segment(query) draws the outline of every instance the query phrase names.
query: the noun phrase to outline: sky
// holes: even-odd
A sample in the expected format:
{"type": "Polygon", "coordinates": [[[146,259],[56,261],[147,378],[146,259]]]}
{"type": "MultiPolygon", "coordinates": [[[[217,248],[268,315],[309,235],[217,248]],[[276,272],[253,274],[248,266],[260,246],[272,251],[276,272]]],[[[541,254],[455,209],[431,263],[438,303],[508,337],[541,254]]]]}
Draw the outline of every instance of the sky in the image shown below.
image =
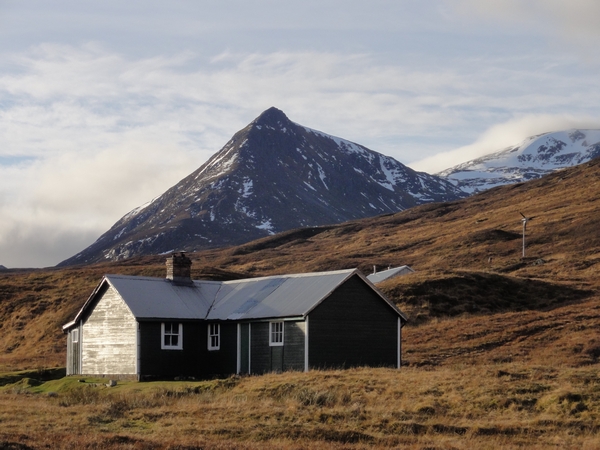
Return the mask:
{"type": "Polygon", "coordinates": [[[295,3],[278,0],[102,0],[0,0],[0,264],[9,267],[50,267],[86,248],[127,212],[163,193],[221,149],[232,135],[272,105],[284,111],[293,122],[353,141],[391,157],[417,170],[433,173],[517,143],[531,135],[571,128],[600,128],[600,26],[600,3],[596,0],[305,0],[295,3]]]}

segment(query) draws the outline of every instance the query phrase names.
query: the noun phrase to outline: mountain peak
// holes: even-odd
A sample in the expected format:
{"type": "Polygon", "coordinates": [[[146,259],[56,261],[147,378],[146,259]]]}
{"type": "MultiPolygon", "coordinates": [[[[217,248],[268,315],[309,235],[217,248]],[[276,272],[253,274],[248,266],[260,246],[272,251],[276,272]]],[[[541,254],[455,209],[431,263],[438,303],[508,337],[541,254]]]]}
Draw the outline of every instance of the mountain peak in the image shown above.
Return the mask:
{"type": "Polygon", "coordinates": [[[128,258],[132,256],[167,253],[175,249],[189,251],[239,244],[280,232],[301,227],[314,227],[395,212],[426,202],[454,200],[465,195],[451,183],[423,173],[418,173],[395,160],[356,144],[312,130],[290,121],[282,111],[273,107],[263,112],[249,125],[236,133],[225,146],[198,169],[153,201],[128,213],[88,248],[60,264],[67,265],[128,258]]]}
{"type": "Polygon", "coordinates": [[[277,126],[285,126],[285,124],[289,124],[290,121],[284,112],[274,107],[270,107],[258,116],[253,122],[255,125],[276,127],[277,126]]]}

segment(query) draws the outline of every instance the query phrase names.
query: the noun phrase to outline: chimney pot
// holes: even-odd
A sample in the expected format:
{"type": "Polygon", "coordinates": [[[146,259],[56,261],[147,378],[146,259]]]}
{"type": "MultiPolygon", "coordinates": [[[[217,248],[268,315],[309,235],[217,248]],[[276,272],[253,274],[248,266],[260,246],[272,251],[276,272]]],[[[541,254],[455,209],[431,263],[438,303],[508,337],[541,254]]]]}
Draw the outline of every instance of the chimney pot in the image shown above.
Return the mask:
{"type": "Polygon", "coordinates": [[[166,278],[177,284],[192,285],[193,283],[191,276],[191,269],[192,261],[186,256],[184,252],[180,252],[179,255],[174,253],[166,260],[167,272],[166,278]]]}

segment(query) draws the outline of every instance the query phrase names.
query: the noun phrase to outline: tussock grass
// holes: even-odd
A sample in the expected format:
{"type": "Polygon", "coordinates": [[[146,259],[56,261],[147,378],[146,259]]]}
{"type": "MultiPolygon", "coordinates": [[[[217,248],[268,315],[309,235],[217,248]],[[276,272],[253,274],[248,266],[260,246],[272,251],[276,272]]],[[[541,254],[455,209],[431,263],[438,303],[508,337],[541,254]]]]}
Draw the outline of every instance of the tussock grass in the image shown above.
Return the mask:
{"type": "Polygon", "coordinates": [[[564,368],[511,363],[480,366],[441,367],[433,371],[422,368],[406,368],[402,370],[361,368],[342,371],[293,372],[199,382],[147,383],[122,382],[110,389],[100,382],[65,382],[66,390],[54,395],[6,389],[0,393],[0,442],[11,442],[37,449],[52,441],[52,448],[140,448],[343,448],[347,449],[396,447],[417,449],[434,448],[596,448],[600,443],[600,378],[596,367],[564,368]]]}

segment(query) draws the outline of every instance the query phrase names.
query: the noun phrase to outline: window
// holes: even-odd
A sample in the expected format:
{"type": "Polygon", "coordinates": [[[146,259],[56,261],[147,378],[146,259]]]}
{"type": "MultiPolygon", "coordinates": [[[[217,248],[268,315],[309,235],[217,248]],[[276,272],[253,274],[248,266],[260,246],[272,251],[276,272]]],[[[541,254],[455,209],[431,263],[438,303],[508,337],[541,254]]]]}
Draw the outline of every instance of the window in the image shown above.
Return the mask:
{"type": "Polygon", "coordinates": [[[183,326],[181,323],[171,322],[165,322],[161,324],[162,338],[161,345],[161,349],[174,349],[178,350],[183,348],[182,345],[183,338],[182,334],[183,330],[183,326]]]}
{"type": "Polygon", "coordinates": [[[283,346],[284,340],[284,324],[282,320],[278,322],[270,322],[270,331],[269,346],[283,346]]]}
{"type": "Polygon", "coordinates": [[[208,350],[220,350],[220,324],[216,323],[209,323],[208,328],[208,350]]]}
{"type": "Polygon", "coordinates": [[[78,343],[79,339],[79,329],[76,329],[72,330],[72,343],[78,343]]]}

